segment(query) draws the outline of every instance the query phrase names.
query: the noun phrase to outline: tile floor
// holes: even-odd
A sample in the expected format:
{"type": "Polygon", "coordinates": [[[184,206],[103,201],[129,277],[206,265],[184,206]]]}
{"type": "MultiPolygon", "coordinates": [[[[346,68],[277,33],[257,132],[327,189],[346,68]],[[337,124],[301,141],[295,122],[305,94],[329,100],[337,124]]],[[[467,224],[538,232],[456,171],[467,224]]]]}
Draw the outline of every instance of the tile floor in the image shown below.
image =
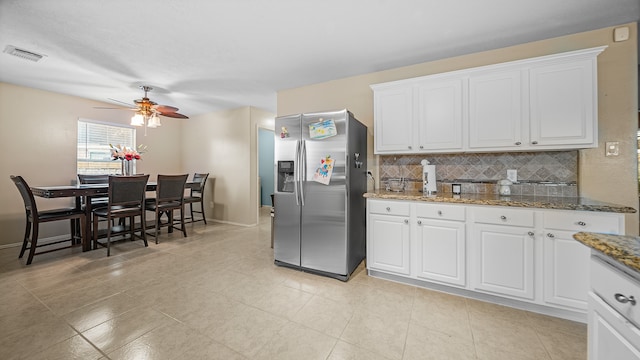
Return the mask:
{"type": "Polygon", "coordinates": [[[140,241],[117,243],[112,249],[112,256],[107,258],[105,249],[82,253],[75,249],[37,256],[31,266],[24,266],[24,260],[16,260],[19,248],[0,249],[0,359],[379,359],[586,359],[586,325],[367,277],[363,265],[348,283],[274,266],[270,242],[270,221],[268,212],[263,212],[259,226],[249,228],[215,223],[190,225],[188,238],[164,232],[158,245],[151,242],[145,249],[140,241]]]}

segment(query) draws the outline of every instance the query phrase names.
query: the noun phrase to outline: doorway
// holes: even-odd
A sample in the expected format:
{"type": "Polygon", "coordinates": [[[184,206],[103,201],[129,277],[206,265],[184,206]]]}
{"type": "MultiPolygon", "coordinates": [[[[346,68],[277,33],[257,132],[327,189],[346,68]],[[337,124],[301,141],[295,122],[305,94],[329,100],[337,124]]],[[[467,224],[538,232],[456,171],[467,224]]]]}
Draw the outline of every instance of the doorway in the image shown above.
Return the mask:
{"type": "Polygon", "coordinates": [[[271,195],[274,190],[274,146],[275,142],[274,135],[274,131],[262,128],[258,128],[258,155],[260,186],[260,207],[272,207],[271,195]]]}

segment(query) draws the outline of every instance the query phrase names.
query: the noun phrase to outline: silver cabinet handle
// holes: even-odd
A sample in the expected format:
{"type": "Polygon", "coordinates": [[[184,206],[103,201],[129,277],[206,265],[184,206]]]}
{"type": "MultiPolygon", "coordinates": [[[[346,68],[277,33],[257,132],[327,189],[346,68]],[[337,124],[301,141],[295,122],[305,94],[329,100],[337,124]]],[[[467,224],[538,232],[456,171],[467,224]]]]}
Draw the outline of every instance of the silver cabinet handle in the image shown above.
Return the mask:
{"type": "Polygon", "coordinates": [[[443,215],[442,211],[439,210],[437,213],[440,217],[441,216],[443,215]]]}
{"type": "Polygon", "coordinates": [[[529,236],[534,236],[535,235],[534,232],[530,231],[527,233],[529,236]]]}
{"type": "Polygon", "coordinates": [[[391,210],[391,208],[390,207],[386,207],[386,211],[390,212],[391,210]]]}
{"type": "Polygon", "coordinates": [[[577,222],[577,224],[581,226],[586,226],[586,223],[582,221],[577,222]]]}
{"type": "Polygon", "coordinates": [[[409,144],[408,149],[412,149],[412,146],[410,145],[409,144]]]}
{"type": "Polygon", "coordinates": [[[421,220],[418,220],[417,223],[419,225],[421,225],[422,224],[421,220]]]}
{"type": "Polygon", "coordinates": [[[425,147],[421,145],[420,144],[419,148],[422,149],[425,147]]]}
{"type": "Polygon", "coordinates": [[[406,224],[410,223],[409,222],[409,220],[405,219],[404,222],[406,224]]]}
{"type": "Polygon", "coordinates": [[[616,293],[614,296],[617,301],[621,303],[629,303],[633,306],[635,306],[636,305],[636,301],[633,295],[628,297],[623,295],[619,293],[616,293]]]}
{"type": "Polygon", "coordinates": [[[534,145],[537,145],[539,143],[536,141],[532,141],[533,146],[534,145]]]}
{"type": "Polygon", "coordinates": [[[515,145],[519,146],[520,144],[521,146],[521,142],[516,142],[515,145]]]}
{"type": "Polygon", "coordinates": [[[547,233],[547,237],[552,238],[556,237],[553,235],[555,234],[550,233],[547,233]]]}
{"type": "Polygon", "coordinates": [[[499,217],[501,218],[500,219],[504,221],[508,220],[507,219],[507,217],[503,215],[499,217]]]}

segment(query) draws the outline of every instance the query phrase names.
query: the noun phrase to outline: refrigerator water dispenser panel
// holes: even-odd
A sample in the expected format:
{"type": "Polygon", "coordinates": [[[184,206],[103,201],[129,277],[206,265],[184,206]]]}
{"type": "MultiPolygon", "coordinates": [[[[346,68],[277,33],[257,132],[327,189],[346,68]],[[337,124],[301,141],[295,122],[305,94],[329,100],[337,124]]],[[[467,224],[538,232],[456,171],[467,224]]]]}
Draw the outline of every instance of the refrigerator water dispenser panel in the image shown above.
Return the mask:
{"type": "Polygon", "coordinates": [[[294,192],[294,161],[278,161],[278,190],[282,192],[294,192]]]}

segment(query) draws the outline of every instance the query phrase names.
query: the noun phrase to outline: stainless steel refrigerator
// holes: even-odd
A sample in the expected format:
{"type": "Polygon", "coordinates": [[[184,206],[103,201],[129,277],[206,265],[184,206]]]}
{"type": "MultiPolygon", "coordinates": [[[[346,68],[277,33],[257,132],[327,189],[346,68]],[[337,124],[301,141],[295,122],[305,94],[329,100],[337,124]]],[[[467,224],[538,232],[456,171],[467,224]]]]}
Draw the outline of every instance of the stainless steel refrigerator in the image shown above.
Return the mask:
{"type": "Polygon", "coordinates": [[[365,257],[366,218],[364,194],[367,182],[367,128],[347,110],[302,114],[279,117],[275,120],[275,138],[274,245],[275,264],[285,266],[336,278],[345,281],[365,257]]]}

